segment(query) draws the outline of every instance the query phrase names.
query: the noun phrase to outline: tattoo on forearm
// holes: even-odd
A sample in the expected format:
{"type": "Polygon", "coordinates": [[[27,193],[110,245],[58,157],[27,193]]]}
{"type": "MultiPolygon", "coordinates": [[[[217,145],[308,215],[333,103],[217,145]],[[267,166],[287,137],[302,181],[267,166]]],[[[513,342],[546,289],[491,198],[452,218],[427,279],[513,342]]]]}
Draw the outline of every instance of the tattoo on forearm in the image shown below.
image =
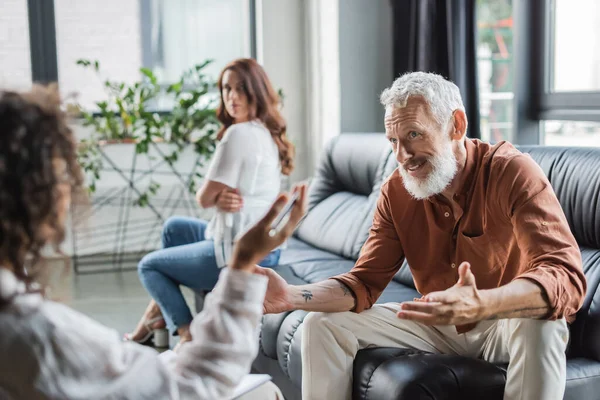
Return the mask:
{"type": "Polygon", "coordinates": [[[352,295],[352,291],[343,283],[342,282],[338,282],[342,290],[343,290],[344,296],[350,296],[352,295]]]}
{"type": "Polygon", "coordinates": [[[308,290],[302,290],[302,296],[305,300],[305,302],[309,302],[307,301],[312,300],[313,296],[312,292],[308,290]]]}
{"type": "Polygon", "coordinates": [[[490,320],[502,319],[507,318],[541,318],[549,312],[549,307],[526,307],[510,311],[500,313],[493,315],[488,318],[490,320]]]}

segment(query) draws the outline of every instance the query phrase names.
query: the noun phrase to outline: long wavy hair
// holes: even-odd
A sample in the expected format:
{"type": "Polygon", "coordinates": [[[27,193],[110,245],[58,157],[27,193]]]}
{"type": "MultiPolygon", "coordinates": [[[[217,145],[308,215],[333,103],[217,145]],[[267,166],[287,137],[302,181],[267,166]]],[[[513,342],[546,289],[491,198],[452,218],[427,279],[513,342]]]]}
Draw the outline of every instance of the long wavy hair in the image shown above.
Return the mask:
{"type": "Polygon", "coordinates": [[[61,201],[67,187],[73,195],[82,195],[83,174],[76,159],[76,145],[72,132],[60,107],[61,102],[56,86],[34,86],[30,92],[22,93],[0,90],[0,263],[5,267],[9,267],[19,280],[29,283],[36,279],[41,249],[47,245],[52,245],[57,250],[65,235],[64,216],[66,210],[59,210],[65,203],[61,201]]]}
{"type": "Polygon", "coordinates": [[[222,91],[222,84],[224,73],[229,70],[233,71],[244,84],[244,91],[247,98],[250,112],[250,120],[259,119],[270,132],[279,152],[282,174],[289,175],[293,171],[295,150],[293,145],[288,139],[286,133],[286,123],[279,111],[279,98],[262,66],[253,59],[244,58],[234,60],[225,67],[220,74],[217,82],[220,93],[220,103],[217,110],[217,117],[222,124],[216,139],[221,140],[225,132],[234,122],[234,118],[227,113],[225,106],[222,91]]]}

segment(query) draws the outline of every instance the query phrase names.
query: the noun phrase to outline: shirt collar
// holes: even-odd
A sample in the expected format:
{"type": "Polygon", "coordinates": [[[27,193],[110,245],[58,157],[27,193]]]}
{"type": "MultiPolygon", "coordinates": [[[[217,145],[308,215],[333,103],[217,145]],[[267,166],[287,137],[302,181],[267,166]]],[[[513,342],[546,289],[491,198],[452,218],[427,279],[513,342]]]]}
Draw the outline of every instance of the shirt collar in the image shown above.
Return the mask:
{"type": "Polygon", "coordinates": [[[474,181],[476,166],[477,146],[473,140],[468,138],[465,140],[466,154],[466,160],[463,172],[461,178],[457,187],[456,195],[460,196],[467,195],[471,189],[474,181]]]}
{"type": "MultiPolygon", "coordinates": [[[[466,160],[464,168],[457,187],[458,188],[454,196],[456,200],[464,200],[468,195],[472,188],[474,182],[475,174],[477,167],[477,161],[476,163],[478,147],[474,139],[465,138],[466,156],[466,160]]],[[[441,194],[439,194],[429,198],[428,200],[435,203],[446,202],[441,194]]]]}

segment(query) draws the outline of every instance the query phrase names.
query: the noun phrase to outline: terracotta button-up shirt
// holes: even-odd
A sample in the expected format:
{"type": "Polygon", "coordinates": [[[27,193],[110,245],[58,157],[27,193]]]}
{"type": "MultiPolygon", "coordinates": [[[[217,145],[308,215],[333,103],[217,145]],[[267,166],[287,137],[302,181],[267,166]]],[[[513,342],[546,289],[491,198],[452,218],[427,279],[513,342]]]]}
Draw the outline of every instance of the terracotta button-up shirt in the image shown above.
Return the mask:
{"type": "Polygon", "coordinates": [[[547,319],[565,318],[571,322],[584,299],[586,284],[579,249],[553,189],[539,166],[527,155],[520,152],[509,143],[503,142],[493,146],[482,141],[466,139],[467,161],[454,201],[459,205],[457,216],[447,200],[441,195],[425,200],[415,200],[404,187],[401,176],[397,169],[382,186],[369,236],[353,269],[349,272],[332,278],[344,283],[354,292],[356,299],[355,311],[360,312],[372,306],[406,259],[411,269],[416,288],[422,295],[447,289],[457,282],[460,262],[469,261],[479,289],[497,288],[516,279],[528,279],[540,285],[547,295],[551,306],[551,311],[547,319]]]}

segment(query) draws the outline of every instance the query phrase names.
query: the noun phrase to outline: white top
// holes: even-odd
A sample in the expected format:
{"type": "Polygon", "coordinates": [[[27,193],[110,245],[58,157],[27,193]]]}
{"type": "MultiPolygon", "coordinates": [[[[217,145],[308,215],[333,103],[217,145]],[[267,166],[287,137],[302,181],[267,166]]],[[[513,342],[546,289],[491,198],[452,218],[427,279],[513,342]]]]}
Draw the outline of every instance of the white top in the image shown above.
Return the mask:
{"type": "Polygon", "coordinates": [[[23,285],[7,270],[0,268],[0,299],[8,299],[8,305],[0,308],[0,400],[29,399],[87,399],[227,399],[243,377],[249,373],[251,364],[258,351],[258,330],[267,283],[266,277],[226,268],[222,273],[214,291],[207,296],[205,308],[193,321],[190,328],[194,340],[185,344],[180,355],[169,351],[159,356],[155,350],[132,342],[122,342],[116,332],[61,304],[45,300],[38,294],[25,294],[23,285]]]}
{"type": "Polygon", "coordinates": [[[251,121],[232,125],[226,131],[222,139],[218,144],[207,173],[205,179],[222,183],[230,187],[239,189],[244,201],[244,207],[237,213],[227,213],[217,210],[207,229],[206,238],[215,240],[215,251],[218,267],[224,267],[228,262],[236,237],[242,234],[265,214],[279,193],[281,184],[281,170],[278,149],[268,129],[259,121],[251,121]]]}

